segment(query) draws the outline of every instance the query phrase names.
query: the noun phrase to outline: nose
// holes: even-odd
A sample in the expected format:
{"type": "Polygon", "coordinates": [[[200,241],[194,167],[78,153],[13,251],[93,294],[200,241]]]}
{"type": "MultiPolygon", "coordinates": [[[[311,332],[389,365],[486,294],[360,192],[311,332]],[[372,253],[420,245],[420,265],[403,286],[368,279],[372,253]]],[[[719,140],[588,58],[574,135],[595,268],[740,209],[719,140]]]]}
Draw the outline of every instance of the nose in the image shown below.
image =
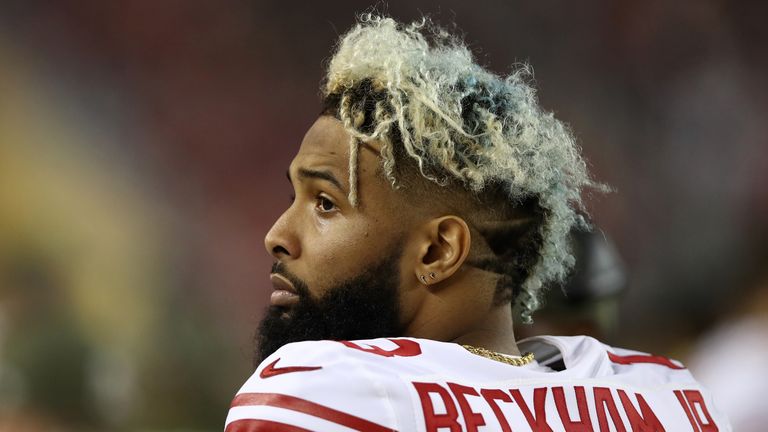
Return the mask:
{"type": "Polygon", "coordinates": [[[265,237],[265,246],[269,254],[278,260],[293,259],[298,258],[301,252],[300,244],[294,228],[297,224],[291,223],[290,216],[290,209],[284,212],[273,225],[265,237]]]}

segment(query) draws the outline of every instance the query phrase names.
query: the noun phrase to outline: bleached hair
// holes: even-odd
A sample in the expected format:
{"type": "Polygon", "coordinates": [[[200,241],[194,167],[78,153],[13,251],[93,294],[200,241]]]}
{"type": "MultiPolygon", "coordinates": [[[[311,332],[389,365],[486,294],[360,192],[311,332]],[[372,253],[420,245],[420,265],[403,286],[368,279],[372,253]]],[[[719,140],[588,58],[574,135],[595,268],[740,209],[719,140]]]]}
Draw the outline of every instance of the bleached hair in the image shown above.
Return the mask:
{"type": "Polygon", "coordinates": [[[500,77],[478,66],[462,41],[424,20],[406,26],[386,17],[366,13],[349,32],[343,35],[329,64],[323,92],[325,98],[336,98],[338,107],[336,114],[350,134],[350,201],[357,206],[357,155],[360,142],[380,141],[383,173],[396,188],[395,151],[404,154],[414,162],[423,177],[440,185],[456,181],[470,192],[479,194],[489,187],[502,187],[512,204],[536,198],[544,216],[538,230],[541,241],[536,259],[514,300],[524,323],[532,322],[531,315],[540,305],[543,287],[553,282],[562,282],[575,261],[569,243],[569,232],[576,226],[588,227],[582,213],[581,191],[586,187],[602,187],[590,180],[578,146],[568,128],[539,106],[534,89],[528,83],[532,70],[526,65],[517,65],[508,77],[500,77]],[[360,88],[377,96],[360,103],[360,88]]]}

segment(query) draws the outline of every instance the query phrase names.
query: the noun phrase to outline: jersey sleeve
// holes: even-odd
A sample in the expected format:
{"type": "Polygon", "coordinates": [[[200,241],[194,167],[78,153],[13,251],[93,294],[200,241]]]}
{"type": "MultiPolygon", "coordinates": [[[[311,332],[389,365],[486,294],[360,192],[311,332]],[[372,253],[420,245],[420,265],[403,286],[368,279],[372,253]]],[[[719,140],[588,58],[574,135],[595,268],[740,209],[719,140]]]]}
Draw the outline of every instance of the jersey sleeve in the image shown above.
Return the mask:
{"type": "Polygon", "coordinates": [[[606,352],[617,376],[626,377],[624,381],[639,387],[651,385],[664,386],[669,402],[666,406],[684,414],[694,431],[711,432],[711,431],[730,432],[732,428],[728,418],[715,402],[712,393],[698,382],[684,364],[679,361],[660,356],[619,348],[611,348],[606,352]]]}
{"type": "Polygon", "coordinates": [[[396,419],[385,390],[360,361],[349,355],[349,349],[339,342],[329,341],[313,341],[288,344],[264,360],[239,391],[232,402],[226,421],[225,432],[288,431],[346,431],[353,430],[378,432],[397,430],[396,419]]]}

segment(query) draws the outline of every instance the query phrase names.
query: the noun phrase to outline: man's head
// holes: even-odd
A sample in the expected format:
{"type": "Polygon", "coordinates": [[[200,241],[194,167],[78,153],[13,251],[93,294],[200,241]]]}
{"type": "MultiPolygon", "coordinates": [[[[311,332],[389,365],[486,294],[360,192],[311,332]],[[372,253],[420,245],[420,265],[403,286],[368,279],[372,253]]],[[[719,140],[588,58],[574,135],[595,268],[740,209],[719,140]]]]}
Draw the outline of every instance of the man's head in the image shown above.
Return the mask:
{"type": "Polygon", "coordinates": [[[266,247],[279,263],[272,281],[298,291],[298,296],[273,297],[272,315],[262,325],[261,345],[268,346],[269,329],[290,328],[299,333],[271,338],[283,342],[313,338],[381,337],[396,334],[446,340],[490,308],[515,301],[525,322],[538,306],[542,285],[562,279],[573,262],[568,246],[568,231],[583,221],[577,214],[581,188],[592,185],[573,139],[565,126],[539,107],[524,68],[503,79],[475,65],[467,49],[455,38],[421,23],[403,27],[390,19],[367,16],[343,37],[330,63],[325,85],[323,113],[307,133],[288,173],[296,198],[266,236],[266,247]],[[309,334],[295,330],[309,316],[339,322],[344,321],[335,305],[346,300],[358,302],[384,294],[391,300],[386,310],[357,317],[357,327],[309,334]]]}

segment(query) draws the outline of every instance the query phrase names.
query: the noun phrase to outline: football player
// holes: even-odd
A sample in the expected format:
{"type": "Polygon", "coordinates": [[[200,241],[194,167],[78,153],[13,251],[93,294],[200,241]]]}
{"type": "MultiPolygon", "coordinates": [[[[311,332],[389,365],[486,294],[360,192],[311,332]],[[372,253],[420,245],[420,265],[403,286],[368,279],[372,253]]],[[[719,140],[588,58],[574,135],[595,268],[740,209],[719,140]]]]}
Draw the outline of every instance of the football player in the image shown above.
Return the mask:
{"type": "Polygon", "coordinates": [[[731,429],[706,390],[699,385],[681,363],[663,357],[611,347],[589,337],[539,336],[516,341],[513,321],[530,322],[546,287],[561,282],[575,263],[568,233],[588,229],[581,197],[584,189],[605,189],[590,178],[572,134],[565,125],[539,106],[526,65],[501,78],[477,65],[462,41],[424,21],[404,26],[387,17],[364,15],[353,29],[343,35],[327,68],[321,115],[309,129],[287,172],[295,196],[265,238],[266,248],[273,257],[271,303],[257,335],[256,371],[235,396],[226,423],[226,432],[269,431],[726,431],[731,429]]]}

